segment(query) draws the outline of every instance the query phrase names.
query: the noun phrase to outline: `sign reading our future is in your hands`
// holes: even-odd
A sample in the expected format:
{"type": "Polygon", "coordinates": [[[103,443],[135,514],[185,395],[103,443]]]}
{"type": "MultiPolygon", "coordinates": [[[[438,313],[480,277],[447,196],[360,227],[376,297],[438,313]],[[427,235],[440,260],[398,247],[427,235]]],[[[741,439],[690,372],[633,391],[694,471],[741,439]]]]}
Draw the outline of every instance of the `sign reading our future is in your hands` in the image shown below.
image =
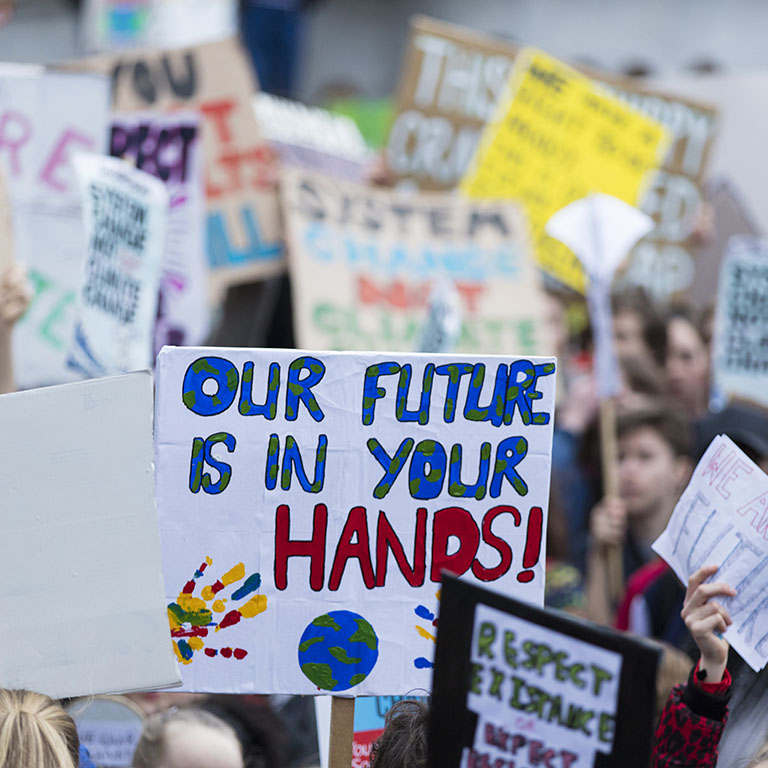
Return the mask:
{"type": "Polygon", "coordinates": [[[546,358],[485,357],[165,347],[158,359],[156,436],[157,495],[164,551],[164,574],[174,646],[187,690],[302,694],[393,695],[430,684],[440,577],[443,568],[540,606],[543,600],[544,559],[555,387],[555,360],[546,358]]]}

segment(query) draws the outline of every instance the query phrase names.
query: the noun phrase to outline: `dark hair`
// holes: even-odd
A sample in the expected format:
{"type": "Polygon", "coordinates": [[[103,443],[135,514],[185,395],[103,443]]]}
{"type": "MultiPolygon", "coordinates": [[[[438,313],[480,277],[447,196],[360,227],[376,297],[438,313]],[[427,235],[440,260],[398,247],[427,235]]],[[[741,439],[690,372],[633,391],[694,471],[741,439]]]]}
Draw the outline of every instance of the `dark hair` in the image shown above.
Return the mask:
{"type": "Polygon", "coordinates": [[[634,356],[624,355],[619,360],[621,370],[624,375],[627,386],[632,392],[658,398],[662,397],[664,393],[664,386],[661,376],[656,368],[648,365],[647,361],[634,356]]]}
{"type": "Polygon", "coordinates": [[[373,746],[370,764],[371,768],[425,768],[427,760],[427,727],[429,711],[427,704],[422,701],[410,699],[404,699],[395,703],[385,716],[385,730],[373,746]]]}
{"type": "Polygon", "coordinates": [[[639,286],[625,289],[613,294],[611,298],[612,313],[616,315],[625,312],[631,312],[640,316],[642,320],[642,332],[644,341],[651,353],[653,358],[658,365],[663,365],[666,349],[667,335],[665,318],[643,288],[639,286]]]}
{"type": "Polygon", "coordinates": [[[672,320],[679,319],[688,323],[696,332],[702,342],[705,346],[709,344],[710,340],[705,326],[707,318],[708,308],[699,313],[689,305],[684,303],[678,303],[670,307],[667,312],[666,319],[666,328],[672,320]]]}
{"type": "Polygon", "coordinates": [[[658,433],[670,447],[676,457],[684,456],[690,458],[692,449],[691,425],[678,409],[672,409],[659,402],[620,414],[617,420],[617,434],[620,439],[642,428],[648,428],[658,433]]]}

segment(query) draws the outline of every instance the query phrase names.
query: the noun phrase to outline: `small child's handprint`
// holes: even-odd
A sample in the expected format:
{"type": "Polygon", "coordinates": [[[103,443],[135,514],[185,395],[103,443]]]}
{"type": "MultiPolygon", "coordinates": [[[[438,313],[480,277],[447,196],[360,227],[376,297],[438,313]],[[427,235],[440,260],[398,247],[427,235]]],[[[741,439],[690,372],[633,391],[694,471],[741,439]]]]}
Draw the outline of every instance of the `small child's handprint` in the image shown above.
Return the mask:
{"type": "Polygon", "coordinates": [[[209,657],[220,655],[226,658],[244,659],[248,652],[241,648],[216,648],[206,647],[206,640],[212,628],[214,633],[238,623],[242,619],[253,618],[267,609],[267,596],[255,594],[238,607],[227,610],[227,602],[243,600],[256,591],[261,585],[261,575],[256,572],[245,578],[245,565],[239,562],[211,585],[203,587],[198,598],[194,596],[198,581],[212,563],[212,559],[207,557],[191,579],[185,584],[176,601],[168,604],[168,613],[174,650],[178,660],[185,665],[191,663],[195,651],[203,651],[209,657]],[[244,582],[233,591],[228,599],[219,595],[226,587],[244,582]],[[224,614],[217,622],[215,614],[224,614]]]}

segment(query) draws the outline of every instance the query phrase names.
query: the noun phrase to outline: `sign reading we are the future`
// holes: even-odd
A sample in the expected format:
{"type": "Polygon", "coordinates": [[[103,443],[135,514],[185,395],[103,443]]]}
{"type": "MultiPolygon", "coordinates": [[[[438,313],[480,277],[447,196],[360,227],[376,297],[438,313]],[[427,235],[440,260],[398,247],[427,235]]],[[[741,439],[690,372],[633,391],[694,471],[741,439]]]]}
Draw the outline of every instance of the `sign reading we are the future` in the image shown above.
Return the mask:
{"type": "Polygon", "coordinates": [[[166,347],[159,355],[156,412],[157,496],[164,551],[164,572],[174,645],[187,690],[300,694],[395,695],[430,684],[439,585],[444,569],[505,591],[529,603],[542,605],[556,366],[553,358],[531,358],[166,347]]]}

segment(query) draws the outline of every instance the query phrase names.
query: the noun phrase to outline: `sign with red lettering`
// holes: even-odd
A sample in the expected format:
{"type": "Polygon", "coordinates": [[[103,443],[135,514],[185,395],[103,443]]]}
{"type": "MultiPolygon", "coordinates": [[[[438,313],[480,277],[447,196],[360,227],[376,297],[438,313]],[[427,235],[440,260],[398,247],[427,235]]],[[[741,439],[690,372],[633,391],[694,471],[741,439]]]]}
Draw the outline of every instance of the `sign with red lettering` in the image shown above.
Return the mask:
{"type": "Polygon", "coordinates": [[[456,349],[473,353],[542,354],[549,350],[545,319],[545,303],[530,252],[526,226],[518,206],[509,202],[468,201],[450,194],[404,194],[366,187],[307,172],[285,172],[282,186],[294,300],[295,325],[299,346],[318,349],[416,350],[424,334],[430,298],[438,284],[447,282],[457,295],[456,349]]]}
{"type": "Polygon", "coordinates": [[[90,75],[44,72],[42,68],[5,65],[0,68],[0,169],[6,182],[13,210],[14,257],[26,265],[34,295],[29,308],[14,330],[14,368],[18,386],[23,389],[74,380],[77,376],[66,364],[68,345],[74,331],[74,303],[83,270],[85,247],[79,189],[72,163],[73,156],[82,151],[101,153],[106,149],[109,102],[109,84],[106,78],[90,75]]]}
{"type": "Polygon", "coordinates": [[[207,252],[213,280],[221,284],[245,282],[284,270],[278,199],[275,186],[276,168],[272,152],[262,136],[252,108],[252,99],[257,86],[245,54],[236,40],[230,39],[186,48],[140,51],[68,63],[67,68],[92,69],[111,74],[113,85],[113,107],[116,112],[150,111],[169,112],[190,109],[202,112],[202,134],[207,206],[207,252]]]}
{"type": "Polygon", "coordinates": [[[661,651],[658,645],[571,617],[559,611],[538,608],[447,575],[443,583],[428,742],[428,761],[430,768],[535,768],[586,768],[615,764],[619,757],[626,768],[643,768],[648,765],[654,714],[656,670],[661,651]]]}
{"type": "Polygon", "coordinates": [[[430,684],[440,580],[444,569],[542,605],[556,364],[553,358],[317,352],[212,348],[164,348],[158,359],[156,418],[157,497],[164,551],[164,572],[174,646],[187,690],[300,694],[399,695],[430,684]]]}
{"type": "Polygon", "coordinates": [[[756,672],[768,663],[768,598],[766,594],[768,557],[768,476],[725,435],[719,435],[712,442],[697,466],[690,482],[677,505],[666,529],[653,545],[654,550],[668,562],[683,583],[687,583],[690,576],[704,565],[717,564],[719,569],[710,579],[714,582],[725,582],[737,591],[736,597],[718,597],[718,601],[729,613],[733,621],[724,634],[729,643],[756,672]]]}

